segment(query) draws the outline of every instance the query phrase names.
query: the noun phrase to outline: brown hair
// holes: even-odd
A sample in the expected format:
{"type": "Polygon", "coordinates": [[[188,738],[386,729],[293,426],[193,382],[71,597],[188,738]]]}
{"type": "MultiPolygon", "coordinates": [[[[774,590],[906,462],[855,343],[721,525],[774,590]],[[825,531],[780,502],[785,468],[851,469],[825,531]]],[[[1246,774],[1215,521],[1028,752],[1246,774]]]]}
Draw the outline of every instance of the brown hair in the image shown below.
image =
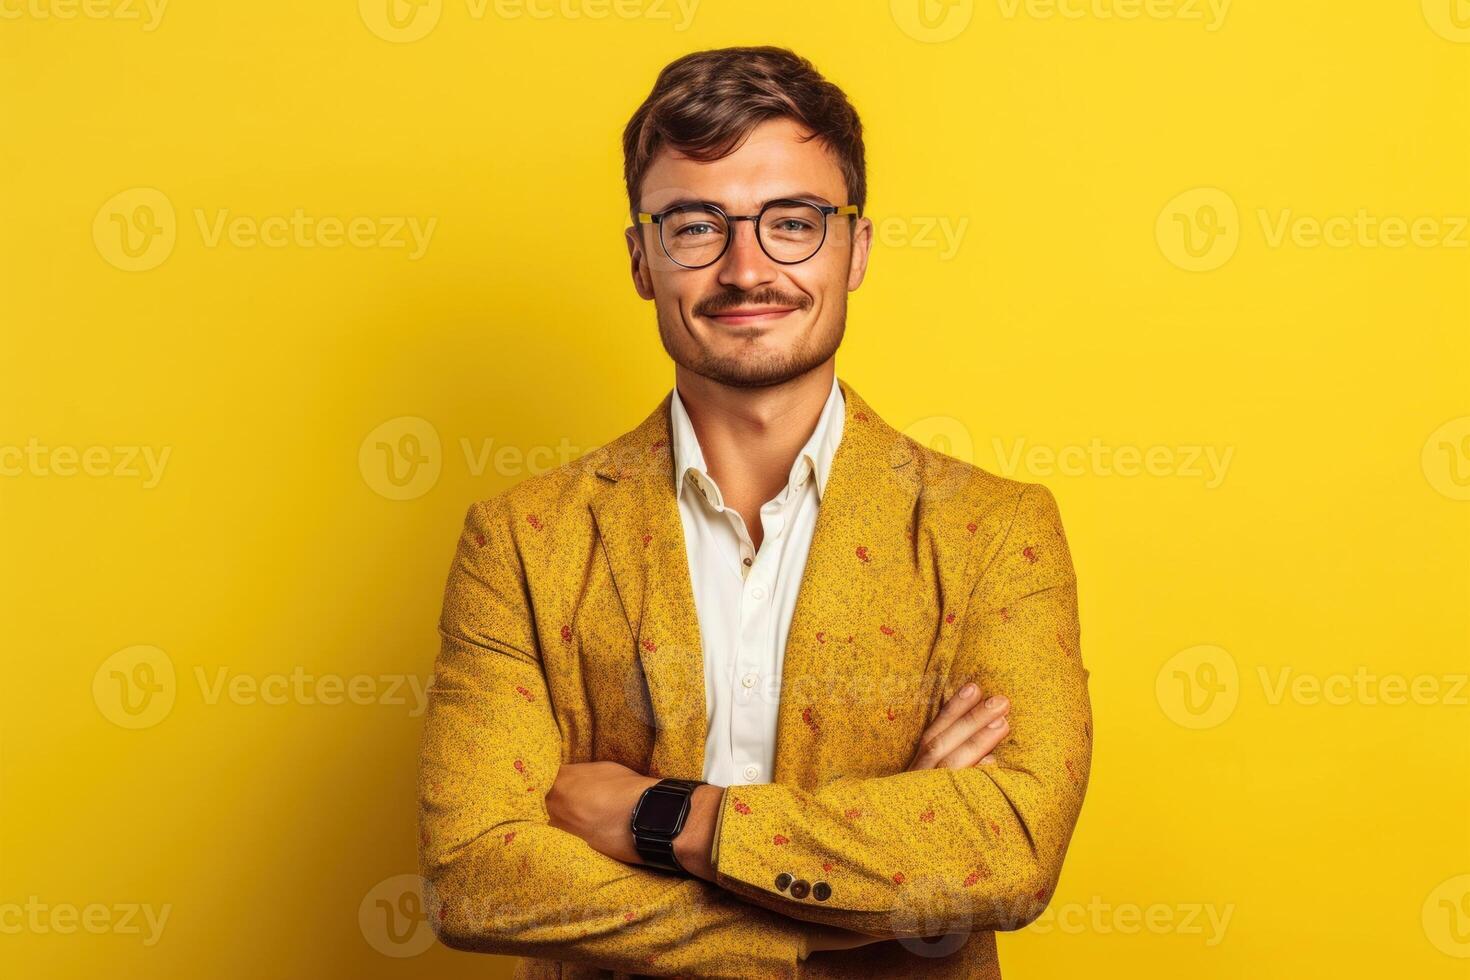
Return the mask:
{"type": "Polygon", "coordinates": [[[691,53],[671,62],[661,71],[649,96],[632,116],[623,133],[625,183],[633,210],[637,210],[641,183],[651,161],[662,146],[669,146],[698,161],[715,161],[735,151],[756,125],[774,118],[791,118],[825,143],[836,158],[848,188],[849,202],[863,208],[866,192],[864,148],[860,118],[842,90],[822,76],[809,61],[786,49],[771,46],[722,48],[691,53]]]}

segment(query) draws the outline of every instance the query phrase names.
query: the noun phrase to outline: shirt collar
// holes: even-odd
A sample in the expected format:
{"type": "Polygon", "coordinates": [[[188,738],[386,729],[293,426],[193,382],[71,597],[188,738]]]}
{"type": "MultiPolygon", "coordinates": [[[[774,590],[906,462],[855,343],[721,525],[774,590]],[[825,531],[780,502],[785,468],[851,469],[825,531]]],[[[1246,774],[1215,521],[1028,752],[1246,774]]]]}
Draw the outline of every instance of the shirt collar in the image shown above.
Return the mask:
{"type": "MultiPolygon", "coordinates": [[[[809,466],[814,473],[819,501],[824,493],[834,457],[842,436],[845,418],[844,400],[834,372],[832,386],[813,432],[798,453],[788,477],[788,487],[794,490],[809,466]]],[[[697,438],[676,386],[671,397],[670,420],[677,495],[683,494],[689,471],[694,470],[713,495],[712,503],[719,507],[723,506],[717,487],[709,477],[705,460],[697,438]]]]}

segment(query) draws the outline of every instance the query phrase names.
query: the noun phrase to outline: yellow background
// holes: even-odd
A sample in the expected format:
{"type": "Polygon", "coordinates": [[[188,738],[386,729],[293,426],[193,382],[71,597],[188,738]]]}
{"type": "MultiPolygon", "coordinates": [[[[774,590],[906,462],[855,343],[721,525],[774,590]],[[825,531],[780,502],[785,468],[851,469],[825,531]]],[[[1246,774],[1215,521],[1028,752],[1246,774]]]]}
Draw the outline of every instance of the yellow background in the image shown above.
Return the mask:
{"type": "Polygon", "coordinates": [[[1470,10],[1463,0],[1236,2],[1218,20],[1203,1],[1107,4],[931,3],[926,27],[916,3],[700,2],[687,21],[672,0],[538,0],[537,5],[401,4],[399,40],[380,6],[350,2],[171,3],[151,26],[142,2],[75,9],[62,0],[5,0],[0,7],[0,447],[46,447],[0,480],[0,608],[5,656],[0,696],[0,927],[27,905],[171,909],[158,942],[128,930],[59,932],[57,919],[0,931],[0,970],[12,977],[496,976],[511,963],[428,948],[390,879],[415,871],[414,768],[420,719],[378,679],[363,703],[319,704],[320,686],[276,704],[211,691],[219,677],[427,677],[447,563],[467,504],[610,440],[642,419],[673,382],[651,315],[626,281],[619,132],[662,64],[693,48],[765,42],[795,46],[850,93],[868,128],[870,214],[884,231],[851,312],[838,370],[892,423],[989,468],[1049,485],[1058,496],[1077,563],[1098,736],[1092,787],[1050,917],[1000,942],[1008,977],[1467,976],[1470,970],[1470,710],[1458,681],[1470,667],[1470,252],[1454,221],[1470,213],[1470,10]],[[257,222],[298,211],[311,218],[436,221],[427,249],[211,241],[204,231],[223,213],[257,222]],[[176,671],[168,714],[143,728],[117,725],[111,683],[162,656],[176,671]],[[1389,248],[1356,230],[1339,246],[1313,245],[1308,224],[1358,215],[1430,222],[1423,242],[1389,248]],[[1091,457],[1062,471],[1034,454],[1006,467],[1017,445],[1077,456],[1086,447],[1156,449],[1154,472],[1130,475],[1091,457]],[[421,484],[395,490],[376,448],[422,429],[432,427],[421,484]],[[118,218],[165,231],[134,260],[121,251],[118,218]],[[1219,480],[1188,461],[1190,447],[1232,454],[1219,480]],[[116,447],[170,452],[156,482],[144,467],[116,447]],[[62,447],[93,453],[94,475],[69,475],[62,447]],[[154,188],[176,215],[139,211],[135,188],[154,188]],[[1277,688],[1281,678],[1316,680],[1345,698],[1277,688]],[[1394,705],[1390,677],[1438,695],[1394,705]]]}

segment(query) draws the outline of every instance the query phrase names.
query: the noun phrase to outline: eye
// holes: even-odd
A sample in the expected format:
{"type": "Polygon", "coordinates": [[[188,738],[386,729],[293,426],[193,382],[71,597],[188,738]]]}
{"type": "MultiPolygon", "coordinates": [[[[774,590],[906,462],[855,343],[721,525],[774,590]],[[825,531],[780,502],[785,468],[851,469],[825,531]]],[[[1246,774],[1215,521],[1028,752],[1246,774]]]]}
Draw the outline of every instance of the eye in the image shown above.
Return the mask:
{"type": "Polygon", "coordinates": [[[786,217],[778,220],[775,226],[777,230],[789,232],[798,232],[810,229],[814,226],[809,222],[798,218],[786,217]]]}
{"type": "Polygon", "coordinates": [[[678,236],[689,237],[704,235],[715,234],[717,229],[709,222],[697,221],[685,225],[679,228],[676,233],[678,236]]]}

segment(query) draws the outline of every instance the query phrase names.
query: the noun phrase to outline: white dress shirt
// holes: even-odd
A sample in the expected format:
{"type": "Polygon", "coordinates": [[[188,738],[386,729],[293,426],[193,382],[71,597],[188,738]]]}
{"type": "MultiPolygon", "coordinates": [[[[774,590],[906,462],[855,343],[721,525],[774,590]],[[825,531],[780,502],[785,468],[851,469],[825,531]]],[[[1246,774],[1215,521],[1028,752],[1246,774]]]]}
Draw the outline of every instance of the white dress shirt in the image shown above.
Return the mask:
{"type": "Polygon", "coordinates": [[[671,435],[678,501],[703,648],[708,734],[704,759],[704,781],[720,786],[771,782],[784,651],[822,495],[844,425],[844,400],[834,374],[832,388],[812,434],[793,463],[786,486],[760,509],[764,537],[758,553],[740,513],[724,505],[722,494],[710,475],[690,421],[676,387],[671,401],[671,435]]]}

